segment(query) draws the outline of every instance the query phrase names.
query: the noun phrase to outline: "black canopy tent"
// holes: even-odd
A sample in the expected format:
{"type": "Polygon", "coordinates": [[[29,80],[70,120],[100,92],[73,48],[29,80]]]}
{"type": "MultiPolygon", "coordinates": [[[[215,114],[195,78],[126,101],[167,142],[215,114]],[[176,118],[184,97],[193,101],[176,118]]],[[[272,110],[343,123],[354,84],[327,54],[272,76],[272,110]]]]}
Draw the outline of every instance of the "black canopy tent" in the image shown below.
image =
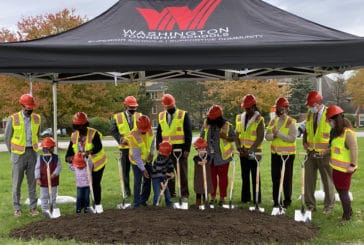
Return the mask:
{"type": "Polygon", "coordinates": [[[338,31],[298,17],[259,0],[121,0],[108,10],[94,19],[76,28],[60,34],[32,41],[0,44],[0,72],[22,75],[31,74],[34,79],[64,82],[89,81],[113,81],[113,78],[123,81],[158,80],[239,79],[261,76],[272,77],[276,76],[309,75],[317,76],[337,71],[343,71],[364,65],[364,38],[338,31]]]}

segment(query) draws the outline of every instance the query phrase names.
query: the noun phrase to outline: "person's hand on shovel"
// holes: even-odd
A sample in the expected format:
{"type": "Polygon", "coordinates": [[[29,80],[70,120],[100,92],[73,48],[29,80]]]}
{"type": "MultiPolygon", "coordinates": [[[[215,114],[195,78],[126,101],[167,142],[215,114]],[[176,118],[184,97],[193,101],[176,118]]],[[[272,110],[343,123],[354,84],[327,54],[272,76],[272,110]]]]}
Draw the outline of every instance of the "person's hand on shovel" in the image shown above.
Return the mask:
{"type": "Polygon", "coordinates": [[[143,172],[144,177],[149,179],[150,177],[148,171],[145,169],[143,172]]]}
{"type": "Polygon", "coordinates": [[[174,179],[174,173],[172,172],[168,173],[166,173],[166,177],[167,175],[169,179],[174,179]]]}

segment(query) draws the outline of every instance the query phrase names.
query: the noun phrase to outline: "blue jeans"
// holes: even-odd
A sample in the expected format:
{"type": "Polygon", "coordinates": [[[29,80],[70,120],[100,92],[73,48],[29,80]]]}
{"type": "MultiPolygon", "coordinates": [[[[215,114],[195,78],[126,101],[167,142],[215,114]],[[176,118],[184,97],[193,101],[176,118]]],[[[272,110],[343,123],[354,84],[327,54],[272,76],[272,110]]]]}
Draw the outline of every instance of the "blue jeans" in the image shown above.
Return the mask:
{"type": "Polygon", "coordinates": [[[84,187],[77,187],[77,195],[76,208],[76,212],[81,212],[82,208],[86,211],[89,206],[89,200],[90,190],[88,186],[84,187]]]}
{"type": "MultiPolygon", "coordinates": [[[[138,166],[133,164],[132,167],[134,175],[134,188],[133,192],[134,192],[133,206],[136,207],[140,207],[141,205],[145,205],[149,198],[151,190],[151,178],[145,178],[142,171],[138,168],[138,166]]],[[[152,169],[152,165],[145,165],[145,167],[149,174],[150,175],[152,169]]]]}
{"type": "MultiPolygon", "coordinates": [[[[164,183],[166,179],[165,177],[160,177],[156,178],[153,178],[152,181],[154,196],[153,201],[153,205],[156,206],[157,204],[158,198],[160,194],[161,190],[161,182],[163,182],[164,183]]],[[[172,205],[171,198],[168,186],[167,186],[164,193],[166,206],[169,207],[172,205]]],[[[159,202],[160,204],[161,200],[159,200],[159,202]]]]}

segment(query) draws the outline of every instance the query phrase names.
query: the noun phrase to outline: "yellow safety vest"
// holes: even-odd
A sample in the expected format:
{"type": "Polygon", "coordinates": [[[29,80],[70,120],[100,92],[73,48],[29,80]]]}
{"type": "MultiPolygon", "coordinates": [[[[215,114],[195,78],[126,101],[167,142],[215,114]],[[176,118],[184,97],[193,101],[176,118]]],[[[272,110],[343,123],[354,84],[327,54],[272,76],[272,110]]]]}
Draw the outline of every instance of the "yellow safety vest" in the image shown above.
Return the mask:
{"type": "MultiPolygon", "coordinates": [[[[245,125],[243,125],[243,123],[241,119],[242,118],[242,114],[240,114],[236,116],[236,131],[239,139],[240,145],[240,147],[244,147],[246,149],[250,149],[252,145],[256,142],[258,125],[263,121],[263,127],[264,125],[264,121],[262,116],[257,116],[256,120],[254,120],[245,130],[245,125]]],[[[258,149],[262,149],[262,145],[260,143],[257,148],[258,149]]]]}
{"type": "MultiPolygon", "coordinates": [[[[11,152],[19,155],[24,153],[25,152],[26,144],[26,132],[24,120],[22,113],[22,111],[21,111],[17,113],[16,113],[11,116],[12,120],[13,134],[11,140],[11,152]]],[[[31,113],[31,123],[32,145],[33,149],[36,153],[38,150],[38,134],[41,122],[41,116],[35,113],[31,113]]]]}
{"type": "MultiPolygon", "coordinates": [[[[272,140],[271,145],[271,153],[274,153],[280,155],[284,154],[285,155],[289,155],[296,154],[296,141],[292,142],[287,142],[277,137],[272,140]]],[[[289,133],[289,129],[291,125],[296,123],[296,120],[288,116],[286,116],[286,118],[279,130],[282,133],[287,134],[289,133]]],[[[278,129],[278,124],[279,118],[277,117],[271,120],[267,129],[269,133],[270,132],[272,131],[273,127],[277,127],[278,129]]]]}
{"type": "MultiPolygon", "coordinates": [[[[219,140],[219,146],[223,161],[228,159],[232,156],[233,146],[232,142],[227,141],[227,140],[220,137],[219,140]]],[[[225,134],[227,137],[229,134],[229,129],[231,126],[232,125],[228,122],[225,122],[225,123],[221,129],[220,130],[220,134],[225,134]]],[[[205,121],[204,124],[204,137],[206,141],[207,141],[209,129],[210,128],[205,121]]]]}
{"type": "Polygon", "coordinates": [[[313,150],[320,152],[324,150],[329,148],[330,132],[331,128],[329,124],[326,120],[326,107],[323,112],[321,117],[320,122],[317,126],[316,132],[314,134],[314,129],[313,124],[314,114],[310,111],[307,112],[306,117],[306,130],[307,138],[308,150],[312,151],[313,150]]]}
{"type": "MultiPolygon", "coordinates": [[[[130,132],[132,130],[137,128],[136,124],[137,120],[142,114],[138,112],[135,112],[133,115],[133,128],[130,130],[129,126],[128,121],[124,112],[119,112],[121,113],[114,114],[114,118],[118,129],[119,134],[124,136],[124,137],[128,135],[130,132]]],[[[126,149],[129,147],[126,145],[122,145],[119,141],[119,146],[118,144],[119,149],[126,149]]]]}
{"type": "MultiPolygon", "coordinates": [[[[107,161],[106,156],[106,154],[103,148],[99,151],[99,152],[90,156],[91,157],[91,161],[93,165],[93,171],[95,172],[99,170],[103,167],[104,167],[107,161]]],[[[91,151],[94,147],[95,146],[91,143],[96,133],[97,132],[98,132],[100,136],[100,141],[102,138],[102,134],[98,131],[95,129],[88,127],[86,136],[85,147],[84,151],[91,151]]],[[[71,137],[71,141],[73,144],[73,150],[75,154],[80,151],[79,150],[78,146],[80,134],[79,136],[79,131],[76,131],[72,133],[71,137]]]]}
{"type": "Polygon", "coordinates": [[[186,113],[187,112],[179,109],[176,109],[173,120],[172,119],[171,125],[168,125],[167,118],[166,116],[167,112],[165,111],[159,113],[159,123],[161,127],[162,133],[162,137],[163,141],[168,141],[172,144],[184,144],[185,142],[184,127],[183,128],[184,122],[184,118],[186,113]]]}
{"type": "Polygon", "coordinates": [[[135,159],[135,156],[133,152],[133,148],[139,148],[141,152],[141,158],[144,163],[145,163],[150,152],[154,137],[154,133],[153,130],[149,130],[147,133],[143,134],[138,130],[134,128],[127,137],[127,141],[129,146],[129,159],[132,164],[137,165],[137,163],[135,159]]]}
{"type": "Polygon", "coordinates": [[[347,132],[349,132],[355,135],[355,132],[350,129],[345,129],[343,134],[341,136],[334,138],[331,142],[331,149],[330,166],[334,169],[338,171],[346,173],[351,163],[350,160],[350,150],[345,147],[345,143],[347,132]]]}

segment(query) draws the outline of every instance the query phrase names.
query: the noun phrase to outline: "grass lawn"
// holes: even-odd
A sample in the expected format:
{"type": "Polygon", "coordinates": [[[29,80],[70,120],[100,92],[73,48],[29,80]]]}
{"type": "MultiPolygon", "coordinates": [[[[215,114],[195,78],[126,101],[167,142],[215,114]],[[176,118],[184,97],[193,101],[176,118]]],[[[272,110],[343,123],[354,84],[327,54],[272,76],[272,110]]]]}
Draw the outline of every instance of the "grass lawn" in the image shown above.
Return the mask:
{"type": "MultiPolygon", "coordinates": [[[[308,244],[321,244],[364,243],[363,233],[364,229],[363,217],[364,203],[364,174],[360,167],[353,176],[351,190],[354,199],[352,204],[354,213],[352,221],[340,225],[340,220],[342,213],[340,202],[336,202],[334,214],[329,216],[322,214],[323,205],[323,201],[318,201],[318,211],[313,214],[312,222],[319,228],[319,237],[308,244]]],[[[1,198],[0,209],[0,244],[21,244],[26,243],[21,241],[9,238],[8,234],[12,229],[37,220],[43,219],[43,217],[32,217],[26,214],[27,206],[23,206],[23,216],[16,218],[13,215],[12,198],[11,191],[12,187],[11,180],[11,166],[9,153],[5,152],[0,152],[0,162],[2,169],[0,173],[0,194],[1,198]]],[[[108,163],[105,170],[102,182],[102,202],[104,209],[110,209],[115,208],[120,201],[120,191],[115,152],[116,148],[106,148],[108,159],[108,163]]],[[[265,214],[270,214],[272,207],[272,200],[270,172],[270,162],[269,143],[264,142],[264,156],[261,166],[262,188],[262,206],[266,209],[265,214]]],[[[66,164],[63,164],[63,169],[61,173],[59,191],[59,195],[66,196],[76,196],[76,190],[73,172],[69,170],[66,164]]],[[[294,218],[294,210],[300,209],[301,202],[298,198],[300,194],[300,175],[301,175],[299,158],[297,154],[294,166],[294,179],[293,188],[292,205],[287,211],[287,215],[294,218]]],[[[238,204],[240,200],[241,183],[240,170],[240,164],[238,160],[236,162],[236,179],[234,187],[235,188],[233,202],[238,204]]],[[[193,191],[193,161],[190,160],[189,170],[190,174],[190,204],[194,203],[195,199],[193,191]]],[[[61,204],[57,206],[61,209],[62,215],[75,213],[75,204],[61,204]]],[[[75,242],[64,242],[53,240],[42,241],[34,240],[28,244],[80,244],[75,242]]],[[[359,165],[363,164],[363,155],[361,146],[364,146],[364,138],[358,138],[359,148],[359,165]]],[[[27,193],[26,180],[24,180],[22,190],[22,203],[27,197],[27,193]]],[[[302,151],[301,144],[301,139],[297,139],[298,151],[302,151]]],[[[64,150],[60,150],[59,154],[63,161],[65,152],[64,150]]],[[[194,150],[190,155],[191,159],[196,153],[194,150]]]]}

